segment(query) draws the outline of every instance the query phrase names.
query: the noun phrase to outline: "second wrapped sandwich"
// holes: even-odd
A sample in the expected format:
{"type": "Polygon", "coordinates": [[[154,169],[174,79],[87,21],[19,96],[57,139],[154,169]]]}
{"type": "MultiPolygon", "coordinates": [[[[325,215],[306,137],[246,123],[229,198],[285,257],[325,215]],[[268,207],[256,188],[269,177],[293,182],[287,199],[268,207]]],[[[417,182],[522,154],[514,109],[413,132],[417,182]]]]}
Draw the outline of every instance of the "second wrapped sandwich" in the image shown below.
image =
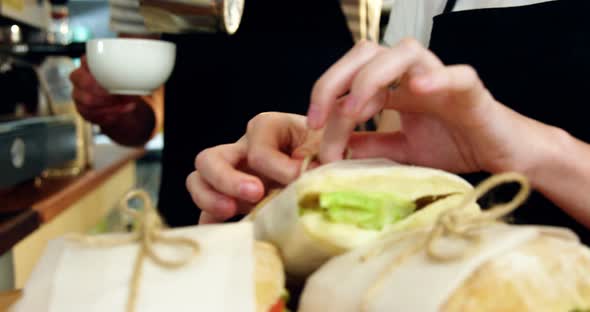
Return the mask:
{"type": "MultiPolygon", "coordinates": [[[[305,277],[330,258],[379,238],[385,233],[410,230],[432,225],[440,213],[458,204],[464,194],[474,189],[470,184],[458,176],[441,170],[413,166],[401,165],[385,159],[368,159],[366,160],[346,160],[325,165],[306,173],[279,193],[258,207],[248,218],[254,221],[256,238],[270,242],[279,247],[288,274],[298,277],[305,277]]],[[[475,203],[467,209],[473,213],[479,213],[479,207],[475,203]]]]}

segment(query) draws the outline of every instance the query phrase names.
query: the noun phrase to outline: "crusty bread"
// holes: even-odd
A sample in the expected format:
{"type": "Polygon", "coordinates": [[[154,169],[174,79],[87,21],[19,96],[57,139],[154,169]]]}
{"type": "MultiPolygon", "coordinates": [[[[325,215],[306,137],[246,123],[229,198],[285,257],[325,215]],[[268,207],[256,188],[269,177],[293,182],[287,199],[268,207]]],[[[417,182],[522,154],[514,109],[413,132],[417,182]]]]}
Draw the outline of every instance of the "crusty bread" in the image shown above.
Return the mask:
{"type": "Polygon", "coordinates": [[[277,250],[273,245],[264,242],[256,241],[254,250],[255,258],[255,272],[257,312],[268,312],[281,296],[285,283],[285,277],[281,260],[277,250]]]}
{"type": "Polygon", "coordinates": [[[449,299],[443,309],[444,312],[457,312],[478,311],[482,312],[515,311],[560,311],[569,312],[579,309],[590,309],[590,251],[576,242],[560,240],[552,237],[541,237],[489,261],[479,268],[449,299]]]}
{"type": "Polygon", "coordinates": [[[476,231],[478,239],[465,246],[456,236],[441,237],[436,241],[437,250],[463,250],[463,255],[443,261],[430,257],[426,250],[425,239],[429,233],[421,231],[396,235],[384,241],[364,246],[330,260],[308,278],[299,304],[300,312],[338,311],[343,312],[413,311],[430,312],[508,312],[517,311],[558,312],[587,311],[590,307],[590,251],[569,229],[532,226],[516,226],[495,223],[484,225],[476,231]]]}

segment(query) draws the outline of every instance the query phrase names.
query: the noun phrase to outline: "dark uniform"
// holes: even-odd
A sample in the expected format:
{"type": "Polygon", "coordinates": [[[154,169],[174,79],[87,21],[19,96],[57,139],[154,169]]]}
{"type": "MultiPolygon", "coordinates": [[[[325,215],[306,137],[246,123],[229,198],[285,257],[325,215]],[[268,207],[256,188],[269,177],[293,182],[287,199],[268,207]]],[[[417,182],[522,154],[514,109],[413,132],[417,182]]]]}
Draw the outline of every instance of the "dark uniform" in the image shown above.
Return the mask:
{"type": "MultiPolygon", "coordinates": [[[[579,139],[590,142],[590,128],[584,106],[589,104],[587,89],[590,84],[590,21],[586,16],[590,10],[590,1],[578,0],[558,0],[525,6],[452,12],[455,1],[448,1],[444,13],[434,18],[430,47],[445,64],[469,64],[475,68],[486,86],[497,100],[526,116],[564,129],[579,139]]],[[[573,229],[586,244],[590,243],[590,231],[536,191],[524,206],[514,212],[513,221],[517,223],[564,226],[573,229]]],[[[515,192],[509,187],[500,190],[486,201],[504,201],[515,192]]],[[[477,174],[466,176],[473,183],[479,182],[484,175],[477,174]]]]}
{"type": "Polygon", "coordinates": [[[225,34],[203,34],[169,35],[163,38],[177,44],[177,60],[172,76],[166,85],[163,166],[158,208],[168,224],[175,226],[195,224],[201,212],[192,201],[185,187],[185,179],[194,169],[194,158],[203,149],[221,144],[234,142],[245,132],[247,121],[259,113],[266,111],[280,111],[304,114],[309,104],[310,92],[315,81],[353,45],[353,40],[338,0],[287,1],[277,0],[246,0],[241,26],[235,35],[230,36],[225,34]]]}

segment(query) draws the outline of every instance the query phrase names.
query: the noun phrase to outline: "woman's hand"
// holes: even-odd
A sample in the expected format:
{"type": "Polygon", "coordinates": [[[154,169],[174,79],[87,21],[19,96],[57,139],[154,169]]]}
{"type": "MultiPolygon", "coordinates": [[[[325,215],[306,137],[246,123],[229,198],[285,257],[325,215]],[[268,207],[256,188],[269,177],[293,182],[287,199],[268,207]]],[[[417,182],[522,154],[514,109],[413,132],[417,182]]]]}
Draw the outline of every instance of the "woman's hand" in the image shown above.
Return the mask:
{"type": "Polygon", "coordinates": [[[239,214],[244,214],[250,211],[255,203],[259,202],[269,187],[288,184],[298,176],[300,169],[302,158],[316,148],[319,141],[319,135],[310,134],[306,129],[304,116],[282,113],[262,113],[249,121],[246,134],[239,140],[232,144],[222,145],[207,149],[198,154],[195,161],[196,170],[187,177],[186,186],[194,201],[202,210],[200,223],[209,223],[220,222],[239,214]]]}
{"type": "Polygon", "coordinates": [[[201,223],[219,222],[240,213],[246,213],[261,199],[272,184],[286,185],[298,176],[302,157],[320,151],[320,159],[324,162],[341,159],[347,146],[351,147],[353,158],[387,157],[400,162],[433,167],[455,172],[468,172],[480,170],[495,172],[514,170],[527,174],[544,163],[553,155],[549,141],[560,137],[560,131],[518,114],[496,101],[485,88],[474,70],[467,66],[445,66],[429,51],[411,39],[391,49],[367,43],[359,44],[323,75],[314,88],[307,123],[314,131],[307,131],[305,117],[290,114],[270,113],[261,114],[249,122],[246,135],[235,143],[211,148],[200,153],[196,159],[196,170],[187,179],[187,187],[195,202],[203,211],[201,223]],[[402,131],[390,133],[352,133],[355,125],[368,119],[384,108],[394,109],[401,113],[402,131]],[[396,80],[401,81],[393,91],[388,87],[396,80]]]}
{"type": "Polygon", "coordinates": [[[308,117],[309,128],[325,130],[320,151],[320,159],[324,162],[341,159],[347,146],[351,148],[355,158],[374,157],[387,157],[400,162],[439,168],[454,172],[469,172],[483,170],[494,172],[513,170],[525,172],[538,164],[546,143],[553,128],[527,118],[513,111],[496,101],[484,86],[473,68],[465,65],[446,66],[432,53],[414,40],[408,39],[390,49],[368,42],[360,43],[326,72],[314,86],[308,117]],[[352,133],[356,124],[366,121],[384,108],[397,110],[401,115],[402,131],[390,133],[352,133]],[[341,105],[337,100],[347,93],[341,105]]]}

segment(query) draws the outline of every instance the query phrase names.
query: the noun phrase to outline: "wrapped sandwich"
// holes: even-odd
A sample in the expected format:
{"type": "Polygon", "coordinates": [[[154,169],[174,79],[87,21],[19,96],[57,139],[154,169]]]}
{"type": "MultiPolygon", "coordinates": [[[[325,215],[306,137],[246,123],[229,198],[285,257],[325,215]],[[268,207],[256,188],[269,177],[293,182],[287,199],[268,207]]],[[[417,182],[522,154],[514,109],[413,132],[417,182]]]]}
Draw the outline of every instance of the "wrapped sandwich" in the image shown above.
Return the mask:
{"type": "Polygon", "coordinates": [[[43,256],[38,263],[25,287],[21,300],[14,305],[11,311],[122,311],[219,311],[282,312],[285,307],[285,277],[279,254],[275,247],[267,243],[254,241],[252,223],[197,226],[174,229],[149,230],[149,215],[143,215],[141,237],[150,237],[140,241],[135,240],[137,232],[125,234],[109,234],[74,238],[70,237],[60,238],[50,241],[43,256]]]}
{"type": "MultiPolygon", "coordinates": [[[[435,312],[477,311],[481,312],[504,311],[572,312],[590,310],[590,252],[570,230],[550,227],[508,225],[500,222],[483,222],[486,218],[471,218],[457,214],[444,214],[431,229],[395,234],[330,260],[308,279],[299,306],[301,312],[337,311],[344,312],[410,311],[435,312]]],[[[493,211],[482,213],[493,219],[507,213],[506,205],[503,212],[493,211]]]]}
{"type": "Polygon", "coordinates": [[[423,236],[414,234],[392,245],[379,255],[367,258],[370,247],[360,249],[332,259],[308,279],[300,303],[300,312],[338,311],[345,312],[399,311],[446,312],[471,311],[487,312],[496,311],[526,311],[569,312],[590,310],[590,251],[578,242],[574,234],[566,230],[535,227],[503,226],[489,227],[480,233],[482,238],[479,243],[478,252],[469,257],[449,262],[440,262],[429,257],[424,250],[405,259],[400,259],[413,245],[421,243],[423,236]]]}
{"type": "Polygon", "coordinates": [[[283,267],[280,257],[276,248],[272,245],[267,243],[256,241],[254,246],[255,268],[254,274],[255,286],[256,312],[282,312],[286,311],[286,306],[288,298],[288,293],[285,287],[285,279],[283,267]]]}
{"type": "MultiPolygon", "coordinates": [[[[369,159],[365,160],[346,160],[328,164],[307,172],[276,195],[262,203],[247,218],[254,221],[256,238],[272,243],[279,248],[284,261],[287,273],[296,277],[305,277],[330,258],[374,240],[386,233],[405,231],[431,225],[440,213],[451,207],[456,206],[464,194],[472,190],[472,186],[457,175],[434,169],[412,166],[401,165],[385,159],[369,159]]],[[[467,207],[471,213],[478,213],[479,209],[475,203],[467,207]]]]}

